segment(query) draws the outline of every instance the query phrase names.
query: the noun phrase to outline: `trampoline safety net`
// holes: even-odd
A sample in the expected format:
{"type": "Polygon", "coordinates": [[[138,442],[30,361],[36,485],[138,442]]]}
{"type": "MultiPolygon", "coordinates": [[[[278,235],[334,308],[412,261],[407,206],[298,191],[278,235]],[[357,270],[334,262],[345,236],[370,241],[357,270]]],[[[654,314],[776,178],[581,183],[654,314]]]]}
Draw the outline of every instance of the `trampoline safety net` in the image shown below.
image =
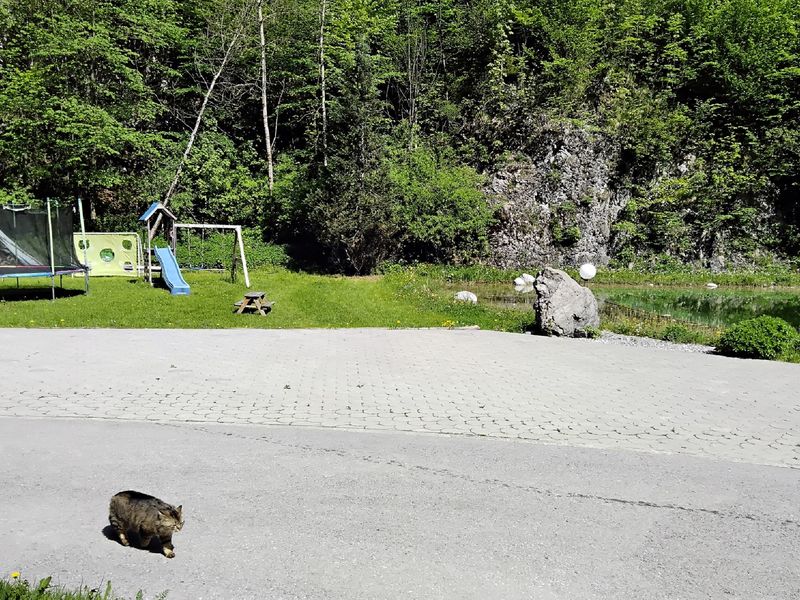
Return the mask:
{"type": "MultiPolygon", "coordinates": [[[[48,226],[48,214],[46,209],[35,209],[13,210],[3,207],[0,211],[0,277],[18,277],[51,276],[50,250],[48,226]]],[[[83,271],[84,269],[76,257],[73,244],[73,217],[71,208],[51,206],[53,237],[53,252],[54,266],[53,270],[56,275],[83,271]]]]}

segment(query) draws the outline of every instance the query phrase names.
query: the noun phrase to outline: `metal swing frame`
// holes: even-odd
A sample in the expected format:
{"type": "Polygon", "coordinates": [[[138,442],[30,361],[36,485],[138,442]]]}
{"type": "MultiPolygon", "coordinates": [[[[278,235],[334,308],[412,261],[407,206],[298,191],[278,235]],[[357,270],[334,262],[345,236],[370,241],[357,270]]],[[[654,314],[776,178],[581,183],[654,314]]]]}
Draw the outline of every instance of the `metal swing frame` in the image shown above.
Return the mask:
{"type": "Polygon", "coordinates": [[[235,281],[237,254],[238,249],[238,257],[241,261],[245,282],[247,288],[251,288],[248,269],[244,249],[242,233],[241,225],[206,224],[194,224],[173,222],[172,226],[171,239],[172,252],[176,255],[177,243],[177,230],[180,228],[189,229],[212,230],[231,230],[235,232],[235,238],[232,253],[231,278],[235,281]]]}

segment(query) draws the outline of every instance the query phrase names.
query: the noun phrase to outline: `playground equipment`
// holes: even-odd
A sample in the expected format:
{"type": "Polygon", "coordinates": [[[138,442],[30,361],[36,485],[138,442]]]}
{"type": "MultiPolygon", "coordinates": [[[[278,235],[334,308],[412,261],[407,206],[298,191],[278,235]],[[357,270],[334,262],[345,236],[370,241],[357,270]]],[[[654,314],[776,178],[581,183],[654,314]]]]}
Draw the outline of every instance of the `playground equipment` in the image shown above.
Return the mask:
{"type": "Polygon", "coordinates": [[[183,278],[176,256],[178,233],[179,229],[220,230],[232,230],[235,234],[231,272],[232,281],[235,277],[237,250],[242,266],[246,286],[250,288],[250,281],[244,249],[241,226],[235,225],[178,223],[174,214],[170,211],[160,202],[153,202],[139,219],[146,227],[147,245],[147,259],[145,267],[148,280],[152,286],[152,273],[155,268],[152,264],[153,249],[159,262],[162,277],[173,295],[186,295],[190,293],[190,288],[183,278]],[[163,225],[169,245],[165,247],[152,248],[152,241],[155,234],[154,225],[159,222],[163,225]]]}
{"type": "MultiPolygon", "coordinates": [[[[234,235],[234,241],[232,249],[231,274],[231,280],[235,282],[236,270],[236,262],[238,258],[241,261],[246,287],[250,288],[250,280],[244,248],[241,225],[204,224],[172,223],[171,246],[174,254],[177,256],[177,246],[180,229],[193,230],[199,230],[204,237],[205,231],[214,230],[233,231],[234,235]]],[[[203,264],[192,266],[197,270],[206,270],[208,265],[203,264]]]]}
{"type": "Polygon", "coordinates": [[[129,232],[111,233],[88,232],[84,234],[74,234],[74,246],[76,254],[84,253],[86,257],[86,265],[91,276],[134,276],[138,277],[144,261],[142,249],[138,234],[129,232]]]}
{"type": "MultiPolygon", "coordinates": [[[[60,206],[51,202],[49,197],[46,202],[46,210],[34,209],[29,206],[4,206],[0,212],[0,278],[49,277],[51,281],[52,299],[55,300],[55,277],[83,272],[85,277],[85,291],[88,291],[88,268],[84,266],[87,261],[84,254],[84,264],[79,263],[73,243],[73,209],[69,206],[60,206]]],[[[80,216],[81,235],[85,237],[85,231],[81,199],[77,202],[80,216]]]]}
{"type": "Polygon", "coordinates": [[[183,278],[174,254],[170,248],[159,248],[157,246],[154,250],[157,258],[161,266],[161,273],[162,277],[171,291],[171,295],[189,295],[190,291],[190,287],[183,278]]]}
{"type": "MultiPolygon", "coordinates": [[[[170,247],[157,248],[155,252],[161,266],[162,277],[173,295],[186,295],[190,294],[190,288],[181,275],[180,270],[170,247]]],[[[152,261],[153,252],[152,243],[153,232],[151,226],[151,222],[159,220],[163,223],[170,224],[175,222],[175,215],[160,202],[153,202],[139,219],[146,227],[147,249],[146,275],[148,281],[152,286],[152,275],[154,268],[152,261]]]]}

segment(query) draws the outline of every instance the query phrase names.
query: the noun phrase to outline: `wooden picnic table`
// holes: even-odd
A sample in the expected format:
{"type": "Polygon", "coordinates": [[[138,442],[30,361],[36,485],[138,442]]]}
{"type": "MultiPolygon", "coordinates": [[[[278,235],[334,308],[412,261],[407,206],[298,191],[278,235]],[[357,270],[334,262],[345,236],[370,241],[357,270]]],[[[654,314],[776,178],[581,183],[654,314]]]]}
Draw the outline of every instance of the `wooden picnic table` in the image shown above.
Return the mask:
{"type": "Polygon", "coordinates": [[[246,292],[243,299],[234,303],[234,306],[237,307],[236,314],[243,314],[246,310],[256,312],[266,317],[268,311],[270,310],[274,303],[274,301],[268,301],[266,298],[266,293],[261,291],[246,292]]]}

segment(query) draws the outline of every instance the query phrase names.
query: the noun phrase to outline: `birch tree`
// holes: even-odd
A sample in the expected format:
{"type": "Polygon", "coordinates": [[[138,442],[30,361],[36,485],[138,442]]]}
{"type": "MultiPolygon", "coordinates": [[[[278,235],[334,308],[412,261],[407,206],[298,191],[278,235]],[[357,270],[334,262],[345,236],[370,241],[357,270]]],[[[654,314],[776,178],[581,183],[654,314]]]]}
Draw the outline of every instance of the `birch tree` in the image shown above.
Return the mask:
{"type": "MultiPolygon", "coordinates": [[[[233,33],[228,37],[224,22],[221,27],[219,36],[221,44],[222,56],[220,61],[204,94],[203,99],[185,149],[163,200],[164,207],[168,205],[177,188],[185,164],[191,152],[195,142],[211,97],[218,82],[229,62],[235,50],[239,48],[247,22],[247,16],[253,6],[248,2],[238,10],[233,19],[233,33]]],[[[162,220],[160,214],[149,233],[149,238],[152,240],[161,224],[162,220]]]]}
{"type": "Polygon", "coordinates": [[[262,114],[266,151],[269,193],[272,194],[274,186],[272,139],[270,130],[267,97],[267,74],[266,41],[263,11],[263,0],[258,0],[258,6],[257,6],[259,26],[261,68],[261,94],[262,114]]]}
{"type": "Polygon", "coordinates": [[[319,53],[319,69],[320,91],[321,103],[322,135],[323,165],[327,167],[328,162],[327,151],[327,116],[326,93],[325,64],[324,39],[327,0],[321,0],[320,9],[319,53]]]}

